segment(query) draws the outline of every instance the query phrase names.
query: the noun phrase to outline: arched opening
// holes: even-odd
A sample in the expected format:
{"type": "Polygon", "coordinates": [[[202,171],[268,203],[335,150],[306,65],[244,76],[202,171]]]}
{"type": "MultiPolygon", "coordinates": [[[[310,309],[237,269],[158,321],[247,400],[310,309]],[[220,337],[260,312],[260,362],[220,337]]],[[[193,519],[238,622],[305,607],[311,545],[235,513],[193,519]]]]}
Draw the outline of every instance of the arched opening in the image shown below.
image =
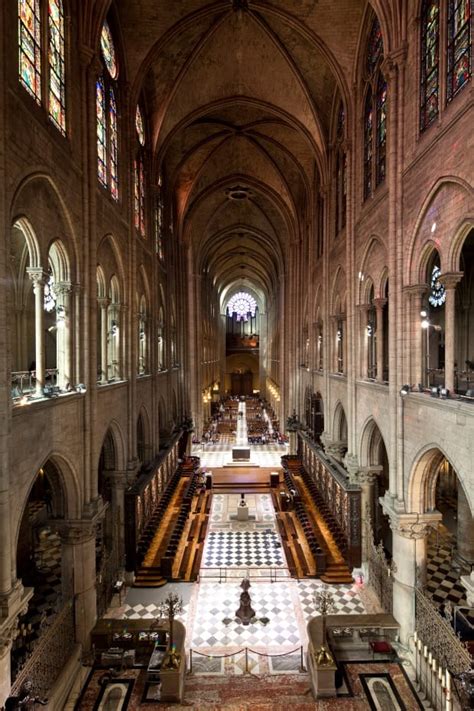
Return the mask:
{"type": "Polygon", "coordinates": [[[312,439],[316,442],[320,444],[320,439],[324,429],[324,412],[322,396],[320,392],[313,393],[308,389],[306,396],[305,406],[306,422],[306,426],[312,439]]]}
{"type": "Polygon", "coordinates": [[[445,375],[444,371],[445,365],[445,311],[446,291],[439,279],[441,272],[440,256],[435,249],[428,262],[426,274],[426,279],[428,286],[428,290],[421,315],[421,324],[424,331],[423,346],[424,368],[424,383],[425,387],[436,386],[444,386],[445,375]]]}
{"type": "Polygon", "coordinates": [[[463,245],[460,258],[460,270],[463,274],[462,278],[456,287],[455,310],[455,345],[454,350],[455,364],[455,388],[457,392],[465,394],[469,390],[474,391],[474,229],[471,229],[463,245]]]}
{"type": "Polygon", "coordinates": [[[18,223],[12,227],[10,243],[11,303],[12,312],[14,316],[12,321],[11,354],[11,369],[12,373],[11,392],[14,399],[19,398],[35,390],[36,381],[35,300],[34,296],[32,276],[30,274],[32,259],[31,250],[23,230],[18,223]]]}
{"type": "Polygon", "coordinates": [[[373,536],[375,544],[382,543],[388,559],[392,557],[392,533],[389,518],[384,513],[380,500],[389,489],[389,462],[387,452],[382,434],[376,423],[372,420],[367,424],[362,440],[362,450],[361,461],[368,474],[366,479],[368,488],[367,494],[370,518],[373,531],[373,536]]]}
{"type": "Polygon", "coordinates": [[[99,615],[103,614],[109,605],[112,595],[113,583],[118,579],[121,562],[121,543],[123,523],[121,519],[121,511],[117,499],[117,493],[114,489],[114,481],[119,475],[117,471],[117,456],[115,439],[111,429],[109,427],[104,438],[100,454],[98,466],[98,493],[106,507],[103,517],[97,527],[96,542],[97,607],[99,615]]]}
{"type": "Polygon", "coordinates": [[[237,291],[228,300],[225,313],[226,333],[226,378],[225,389],[229,394],[236,396],[240,395],[251,396],[255,390],[260,390],[259,374],[260,332],[259,308],[255,297],[247,291],[237,291]]]}
{"type": "Polygon", "coordinates": [[[444,607],[448,602],[453,606],[466,606],[465,590],[460,581],[461,575],[468,575],[474,564],[474,517],[466,491],[457,471],[441,450],[434,447],[423,454],[415,467],[410,484],[410,492],[413,508],[421,512],[439,511],[442,516],[441,520],[430,529],[427,540],[426,567],[426,586],[434,603],[444,607]]]}
{"type": "Polygon", "coordinates": [[[41,634],[46,622],[59,608],[65,600],[68,587],[62,575],[62,548],[61,539],[56,529],[58,521],[66,516],[66,498],[60,471],[52,460],[48,460],[37,472],[24,509],[19,529],[16,553],[16,561],[17,577],[21,579],[24,586],[33,588],[33,595],[29,602],[28,611],[20,618],[19,633],[13,643],[11,653],[11,666],[13,679],[31,651],[34,644],[41,634]]]}

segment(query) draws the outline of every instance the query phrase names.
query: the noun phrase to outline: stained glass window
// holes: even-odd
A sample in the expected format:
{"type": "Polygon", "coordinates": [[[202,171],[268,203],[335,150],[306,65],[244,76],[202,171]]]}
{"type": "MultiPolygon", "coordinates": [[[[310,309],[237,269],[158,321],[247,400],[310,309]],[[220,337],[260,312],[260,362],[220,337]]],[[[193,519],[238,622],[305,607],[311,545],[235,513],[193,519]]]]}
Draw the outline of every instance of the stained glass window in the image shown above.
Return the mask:
{"type": "Polygon", "coordinates": [[[98,174],[99,180],[104,187],[108,187],[114,200],[118,201],[119,195],[118,148],[118,119],[116,95],[115,91],[118,68],[115,50],[109,25],[105,20],[102,30],[100,41],[104,70],[96,85],[97,138],[98,152],[98,174]]]}
{"type": "Polygon", "coordinates": [[[347,181],[347,157],[343,145],[345,130],[345,115],[344,106],[341,100],[338,112],[336,142],[337,140],[336,167],[336,233],[343,229],[346,223],[346,203],[347,181]]]}
{"type": "Polygon", "coordinates": [[[236,315],[236,320],[239,321],[243,320],[248,322],[248,316],[255,317],[257,306],[256,300],[249,294],[245,292],[238,292],[232,296],[227,305],[227,311],[230,316],[236,315]]]}
{"type": "Polygon", "coordinates": [[[472,0],[448,0],[448,19],[447,30],[448,34],[447,51],[448,68],[447,81],[447,101],[451,100],[458,90],[462,88],[471,77],[471,49],[472,45],[471,32],[472,0]]]}
{"type": "Polygon", "coordinates": [[[367,59],[366,64],[367,72],[369,76],[375,72],[377,65],[383,54],[383,40],[379,20],[375,18],[372,25],[367,47],[367,59]]]}
{"type": "Polygon", "coordinates": [[[376,137],[376,184],[379,185],[385,180],[386,166],[386,134],[387,112],[386,100],[387,98],[387,86],[385,81],[381,72],[378,77],[377,94],[377,114],[376,137]]]}
{"type": "Polygon", "coordinates": [[[384,50],[383,39],[379,21],[376,17],[372,24],[371,30],[367,44],[366,66],[367,80],[366,99],[364,109],[364,199],[368,198],[377,186],[384,182],[386,170],[386,142],[387,120],[387,86],[381,70],[384,50]]]}
{"type": "Polygon", "coordinates": [[[62,0],[49,0],[48,7],[49,37],[48,55],[49,65],[49,96],[48,100],[49,114],[56,126],[64,133],[66,125],[65,104],[65,62],[64,39],[64,17],[62,0]]]}
{"type": "Polygon", "coordinates": [[[373,110],[372,93],[370,87],[369,87],[366,98],[364,116],[364,198],[369,197],[372,191],[372,157],[373,151],[372,147],[373,137],[373,110]]]}
{"type": "Polygon", "coordinates": [[[118,141],[117,118],[117,109],[114,90],[110,87],[109,94],[109,162],[110,184],[110,189],[112,197],[116,200],[118,200],[118,141]]]}
{"type": "Polygon", "coordinates": [[[96,106],[97,128],[97,144],[98,166],[98,176],[99,180],[103,186],[107,187],[107,129],[106,106],[104,81],[102,76],[96,81],[96,106]]]}
{"type": "Polygon", "coordinates": [[[145,233],[145,183],[143,158],[140,154],[134,161],[134,218],[136,228],[143,236],[145,233]]]}
{"type": "MultiPolygon", "coordinates": [[[[164,258],[163,243],[163,202],[161,194],[157,198],[155,206],[154,215],[155,246],[155,250],[158,257],[162,263],[164,258]]],[[[161,186],[161,178],[159,183],[161,186]]]]}
{"type": "Polygon", "coordinates": [[[24,87],[28,90],[38,103],[41,103],[41,31],[40,0],[19,0],[18,6],[19,28],[19,74],[20,80],[24,87]]]}
{"type": "Polygon", "coordinates": [[[102,54],[107,69],[112,79],[116,79],[118,76],[118,67],[115,49],[110,28],[106,20],[104,22],[101,33],[100,42],[102,54]]]}
{"type": "Polygon", "coordinates": [[[438,115],[439,107],[439,0],[425,0],[422,7],[421,24],[421,91],[420,124],[421,130],[427,128],[438,115]]]}
{"type": "Polygon", "coordinates": [[[434,265],[431,276],[430,283],[430,293],[428,298],[430,305],[434,307],[434,308],[442,306],[446,300],[446,291],[444,287],[439,280],[441,273],[440,267],[438,265],[434,265]]]}
{"type": "Polygon", "coordinates": [[[137,135],[140,145],[143,146],[145,145],[145,136],[143,119],[141,111],[139,106],[137,104],[135,123],[137,135]]]}

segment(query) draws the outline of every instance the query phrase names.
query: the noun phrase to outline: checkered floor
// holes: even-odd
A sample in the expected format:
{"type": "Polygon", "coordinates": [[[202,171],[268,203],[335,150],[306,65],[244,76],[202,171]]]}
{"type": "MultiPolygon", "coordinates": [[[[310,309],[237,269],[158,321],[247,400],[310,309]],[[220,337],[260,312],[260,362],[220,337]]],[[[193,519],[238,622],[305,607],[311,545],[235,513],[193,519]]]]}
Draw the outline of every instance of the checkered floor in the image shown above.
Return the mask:
{"type": "Polygon", "coordinates": [[[209,527],[204,548],[200,584],[186,584],[180,593],[180,584],[165,585],[162,589],[148,590],[130,589],[122,615],[129,619],[154,618],[158,615],[159,601],[168,594],[169,589],[183,596],[184,611],[180,618],[186,626],[188,643],[191,649],[222,654],[235,651],[246,646],[275,653],[288,651],[306,644],[306,623],[317,614],[314,595],[323,588],[332,594],[335,614],[361,614],[366,611],[355,586],[345,585],[325,585],[316,580],[297,581],[285,576],[286,562],[279,535],[275,528],[275,515],[271,495],[254,493],[245,496],[254,520],[241,522],[235,520],[235,513],[241,497],[237,494],[216,494],[213,498],[209,527]],[[246,627],[235,617],[240,604],[241,580],[248,573],[251,581],[251,603],[256,619],[246,627]],[[217,567],[229,570],[227,578],[220,582],[207,576],[217,567]],[[261,578],[269,568],[279,572],[278,582],[268,582],[269,576],[261,578]]]}
{"type": "Polygon", "coordinates": [[[274,531],[268,529],[264,531],[219,531],[210,531],[207,537],[203,558],[205,567],[236,567],[244,566],[248,567],[259,566],[273,567],[286,565],[282,547],[279,537],[274,531]]]}
{"type": "MultiPolygon", "coordinates": [[[[274,583],[252,581],[250,591],[252,608],[255,612],[256,620],[248,626],[241,625],[235,615],[240,603],[240,579],[228,583],[203,582],[193,585],[191,597],[185,600],[183,613],[178,617],[187,626],[187,637],[193,649],[232,648],[251,646],[291,649],[306,642],[306,625],[310,618],[318,614],[315,601],[315,594],[323,589],[332,594],[334,603],[334,612],[342,614],[363,614],[365,609],[355,586],[341,585],[323,585],[320,581],[312,580],[298,581],[290,579],[274,583]]],[[[156,595],[156,601],[146,600],[142,603],[126,604],[122,616],[128,619],[155,618],[158,614],[159,599],[168,593],[167,586],[159,590],[148,593],[156,595]]],[[[173,584],[173,592],[179,592],[180,584],[173,584]]],[[[191,589],[188,584],[185,592],[191,589]]]]}
{"type": "Polygon", "coordinates": [[[454,536],[445,531],[442,539],[438,540],[435,533],[431,534],[428,540],[427,571],[427,584],[426,588],[432,599],[436,604],[441,605],[448,601],[456,606],[466,604],[466,592],[460,581],[460,575],[469,571],[461,571],[453,562],[456,540],[454,536]]]}

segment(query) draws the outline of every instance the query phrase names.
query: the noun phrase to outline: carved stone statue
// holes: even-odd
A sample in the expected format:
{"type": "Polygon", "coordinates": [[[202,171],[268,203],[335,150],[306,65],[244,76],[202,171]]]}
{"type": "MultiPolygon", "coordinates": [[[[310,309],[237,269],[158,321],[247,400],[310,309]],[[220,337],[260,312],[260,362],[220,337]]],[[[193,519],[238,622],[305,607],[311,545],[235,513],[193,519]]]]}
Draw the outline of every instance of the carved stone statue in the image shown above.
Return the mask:
{"type": "Polygon", "coordinates": [[[248,578],[244,578],[240,585],[243,591],[240,596],[240,606],[236,613],[236,617],[240,619],[243,625],[246,626],[250,624],[251,620],[255,618],[255,612],[251,606],[251,599],[248,590],[251,586],[250,582],[248,578]]]}
{"type": "Polygon", "coordinates": [[[36,704],[45,706],[48,702],[44,699],[41,699],[34,694],[33,687],[33,683],[30,679],[26,679],[20,690],[18,696],[12,696],[8,697],[5,703],[5,711],[34,711],[36,704]]]}

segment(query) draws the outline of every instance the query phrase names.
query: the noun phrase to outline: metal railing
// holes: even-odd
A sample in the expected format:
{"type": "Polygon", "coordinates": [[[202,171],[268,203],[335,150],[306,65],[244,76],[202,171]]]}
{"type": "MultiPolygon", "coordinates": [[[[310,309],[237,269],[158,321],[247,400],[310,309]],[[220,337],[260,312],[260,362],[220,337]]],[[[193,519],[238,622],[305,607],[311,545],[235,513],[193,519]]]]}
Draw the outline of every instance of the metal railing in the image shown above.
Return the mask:
{"type": "Polygon", "coordinates": [[[227,582],[229,579],[233,581],[245,577],[251,580],[256,580],[261,581],[268,580],[272,583],[282,581],[287,582],[291,575],[288,567],[257,567],[253,568],[249,567],[242,568],[212,567],[201,567],[197,582],[202,582],[208,580],[216,580],[220,583],[227,582]]]}
{"type": "Polygon", "coordinates": [[[415,605],[416,629],[417,633],[441,665],[449,670],[453,675],[457,675],[469,669],[471,665],[471,658],[468,650],[455,633],[448,620],[443,618],[429,598],[419,589],[415,589],[415,605]]]}
{"type": "MultiPolygon", "coordinates": [[[[35,391],[36,387],[36,373],[35,369],[30,371],[17,371],[11,372],[11,395],[13,399],[18,399],[35,391]]],[[[59,373],[58,369],[45,369],[45,385],[57,386],[58,373],[59,373]]]]}
{"type": "Polygon", "coordinates": [[[44,622],[39,639],[34,645],[30,655],[16,677],[12,686],[11,696],[19,692],[26,679],[31,679],[35,693],[39,697],[47,697],[49,692],[62,671],[66,662],[73,650],[75,643],[74,607],[71,599],[64,606],[55,616],[44,622]]]}

